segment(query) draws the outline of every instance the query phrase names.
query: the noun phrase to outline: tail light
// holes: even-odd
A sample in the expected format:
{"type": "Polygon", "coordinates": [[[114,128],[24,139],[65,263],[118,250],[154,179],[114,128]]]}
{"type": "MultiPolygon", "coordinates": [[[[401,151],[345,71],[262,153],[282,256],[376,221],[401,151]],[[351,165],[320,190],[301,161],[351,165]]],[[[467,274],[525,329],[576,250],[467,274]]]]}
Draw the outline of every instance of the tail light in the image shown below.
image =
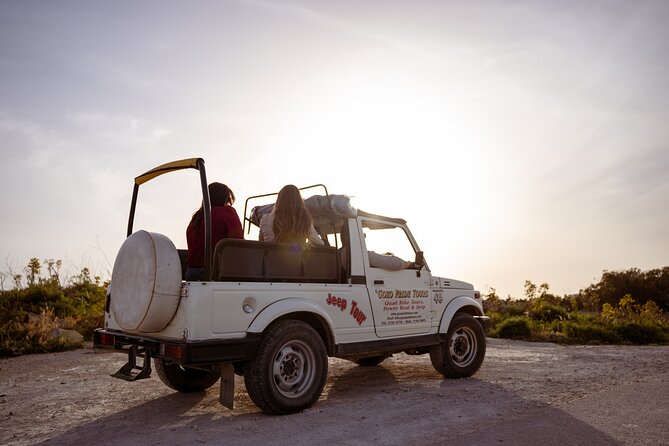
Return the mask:
{"type": "Polygon", "coordinates": [[[101,332],[98,336],[98,344],[101,345],[112,346],[112,348],[115,344],[115,336],[110,334],[102,333],[101,332]]]}
{"type": "Polygon", "coordinates": [[[181,346],[177,345],[169,344],[161,344],[160,348],[160,352],[161,356],[165,356],[174,358],[181,359],[182,354],[182,350],[181,346]]]}

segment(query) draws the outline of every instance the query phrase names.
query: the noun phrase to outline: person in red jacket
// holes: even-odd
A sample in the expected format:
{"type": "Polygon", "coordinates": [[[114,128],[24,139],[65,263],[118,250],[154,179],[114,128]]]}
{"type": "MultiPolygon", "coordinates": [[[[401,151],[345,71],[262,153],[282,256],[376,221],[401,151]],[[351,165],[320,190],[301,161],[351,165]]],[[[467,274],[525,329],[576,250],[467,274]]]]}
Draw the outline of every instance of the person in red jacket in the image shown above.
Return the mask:
{"type": "MultiPolygon", "coordinates": [[[[212,246],[212,251],[218,242],[225,238],[232,238],[243,239],[243,229],[237,213],[232,206],[235,200],[234,194],[229,187],[221,183],[214,182],[208,185],[211,206],[212,246]]],[[[204,217],[204,209],[202,205],[193,215],[186,231],[186,235],[188,248],[186,280],[202,280],[204,275],[204,259],[205,255],[204,248],[205,240],[204,217]]]]}

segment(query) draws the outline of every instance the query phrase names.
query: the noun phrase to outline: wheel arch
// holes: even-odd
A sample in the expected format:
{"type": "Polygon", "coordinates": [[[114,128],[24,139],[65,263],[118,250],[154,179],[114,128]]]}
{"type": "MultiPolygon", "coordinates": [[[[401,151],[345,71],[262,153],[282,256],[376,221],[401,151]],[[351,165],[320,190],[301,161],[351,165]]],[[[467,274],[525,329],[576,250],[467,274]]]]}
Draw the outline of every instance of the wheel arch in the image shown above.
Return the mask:
{"type": "Polygon", "coordinates": [[[447,333],[452,318],[458,313],[466,313],[475,316],[483,316],[483,309],[480,303],[471,297],[467,296],[458,296],[450,301],[443,312],[440,323],[438,332],[442,334],[447,333]]]}
{"type": "Polygon", "coordinates": [[[318,305],[309,300],[298,298],[287,298],[274,303],[263,309],[252,322],[247,331],[251,333],[262,333],[271,325],[279,321],[288,320],[299,320],[308,324],[317,332],[323,341],[327,350],[328,356],[333,356],[336,343],[334,325],[328,314],[318,305]]]}

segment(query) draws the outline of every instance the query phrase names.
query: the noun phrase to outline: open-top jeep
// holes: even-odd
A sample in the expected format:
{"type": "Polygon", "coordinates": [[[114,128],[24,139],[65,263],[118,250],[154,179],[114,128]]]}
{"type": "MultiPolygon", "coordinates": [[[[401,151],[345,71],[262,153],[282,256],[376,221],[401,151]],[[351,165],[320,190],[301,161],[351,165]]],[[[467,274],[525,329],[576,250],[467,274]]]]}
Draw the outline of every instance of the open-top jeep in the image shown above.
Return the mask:
{"type": "MultiPolygon", "coordinates": [[[[489,321],[483,314],[480,295],[469,283],[433,276],[404,220],[376,215],[351,208],[348,197],[336,195],[316,195],[305,200],[325,246],[299,249],[287,244],[223,238],[216,246],[211,246],[211,211],[203,159],[195,158],[164,164],[135,178],[127,236],[116,257],[105,307],[105,327],[95,330],[94,347],[127,353],[129,362],[112,376],[132,381],[150,376],[152,358],[159,377],[167,386],[182,392],[203,391],[221,380],[220,402],[232,409],[235,375],[243,375],[250,398],[265,412],[275,414],[298,412],[316,403],[327,379],[328,356],[350,359],[363,366],[375,366],[394,353],[428,354],[435,369],[449,379],[474,375],[484,360],[486,345],[484,326],[489,321]],[[188,168],[198,169],[202,188],[206,238],[204,276],[202,281],[183,281],[185,250],[178,250],[166,236],[142,230],[132,232],[139,185],[165,173],[188,168]],[[368,250],[383,250],[384,246],[413,255],[411,268],[391,271],[370,266],[368,250]]],[[[254,207],[247,215],[248,200],[273,196],[269,194],[248,198],[244,213],[244,225],[258,224],[260,217],[271,209],[271,205],[254,207]]]]}

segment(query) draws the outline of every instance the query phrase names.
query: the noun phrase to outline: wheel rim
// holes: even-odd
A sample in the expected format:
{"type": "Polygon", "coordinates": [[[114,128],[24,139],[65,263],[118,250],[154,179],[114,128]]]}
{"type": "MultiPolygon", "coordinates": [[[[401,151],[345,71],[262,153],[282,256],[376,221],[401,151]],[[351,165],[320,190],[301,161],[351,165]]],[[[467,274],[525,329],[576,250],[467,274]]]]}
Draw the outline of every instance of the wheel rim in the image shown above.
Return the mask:
{"type": "Polygon", "coordinates": [[[309,390],[315,379],[315,374],[314,365],[316,361],[315,353],[305,342],[294,340],[283,345],[277,352],[274,358],[273,366],[272,370],[273,380],[278,391],[284,396],[288,398],[297,398],[304,394],[309,390]]]}
{"type": "Polygon", "coordinates": [[[460,367],[466,367],[472,363],[476,358],[477,342],[476,336],[473,330],[467,327],[460,327],[452,334],[449,344],[449,353],[450,357],[455,364],[460,367]]]}

